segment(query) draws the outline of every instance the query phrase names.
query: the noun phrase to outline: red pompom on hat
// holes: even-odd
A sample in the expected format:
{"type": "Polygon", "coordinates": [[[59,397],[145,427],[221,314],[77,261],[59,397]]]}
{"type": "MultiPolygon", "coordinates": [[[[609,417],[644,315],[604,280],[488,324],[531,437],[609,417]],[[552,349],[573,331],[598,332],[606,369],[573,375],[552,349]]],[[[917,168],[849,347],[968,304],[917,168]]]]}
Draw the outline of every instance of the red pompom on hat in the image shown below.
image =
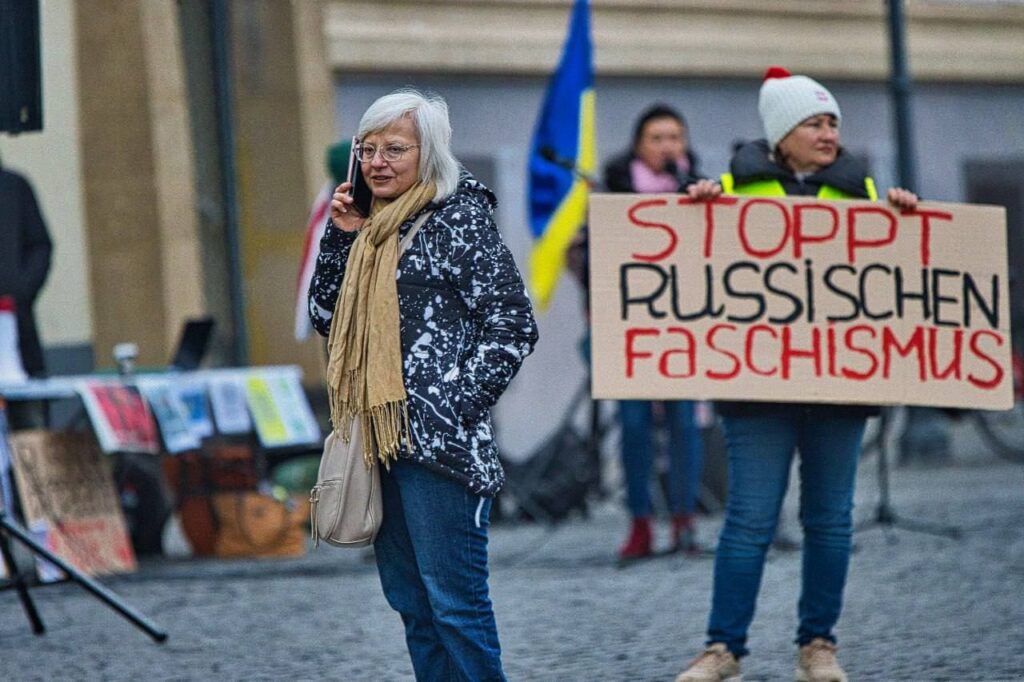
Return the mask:
{"type": "Polygon", "coordinates": [[[775,78],[787,78],[792,76],[791,72],[783,67],[775,65],[772,65],[767,68],[764,74],[763,80],[767,80],[775,78]]]}
{"type": "Polygon", "coordinates": [[[841,118],[839,106],[830,92],[818,82],[803,75],[793,75],[785,68],[773,65],[766,69],[760,91],[758,105],[760,117],[770,149],[774,149],[787,134],[804,120],[812,116],[825,113],[833,115],[838,122],[841,118]]]}

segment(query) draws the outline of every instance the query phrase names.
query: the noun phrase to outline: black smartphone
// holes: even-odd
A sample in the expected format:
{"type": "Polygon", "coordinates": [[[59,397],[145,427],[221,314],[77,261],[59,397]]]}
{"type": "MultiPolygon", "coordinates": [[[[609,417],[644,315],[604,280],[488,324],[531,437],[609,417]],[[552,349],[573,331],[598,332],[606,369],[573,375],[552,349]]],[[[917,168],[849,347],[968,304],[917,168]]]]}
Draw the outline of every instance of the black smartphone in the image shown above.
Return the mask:
{"type": "Polygon", "coordinates": [[[360,214],[365,217],[369,216],[373,197],[370,188],[366,182],[361,169],[361,165],[357,157],[357,150],[359,143],[359,139],[353,136],[352,141],[347,181],[353,184],[348,193],[353,199],[353,205],[360,214]]]}

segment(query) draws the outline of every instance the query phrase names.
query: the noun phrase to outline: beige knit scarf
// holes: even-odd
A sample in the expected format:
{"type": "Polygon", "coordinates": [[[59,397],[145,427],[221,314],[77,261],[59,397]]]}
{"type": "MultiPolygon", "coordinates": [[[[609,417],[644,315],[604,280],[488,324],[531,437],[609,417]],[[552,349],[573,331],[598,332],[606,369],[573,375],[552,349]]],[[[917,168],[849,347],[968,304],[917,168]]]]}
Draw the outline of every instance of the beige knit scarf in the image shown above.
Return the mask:
{"type": "Polygon", "coordinates": [[[386,465],[397,456],[403,444],[410,442],[410,436],[399,331],[400,323],[396,279],[399,256],[398,229],[407,219],[421,210],[434,196],[437,188],[431,183],[417,183],[393,201],[375,199],[370,213],[352,247],[332,320],[328,341],[327,379],[332,426],[348,443],[354,418],[361,419],[365,458],[368,464],[377,458],[386,465]]]}

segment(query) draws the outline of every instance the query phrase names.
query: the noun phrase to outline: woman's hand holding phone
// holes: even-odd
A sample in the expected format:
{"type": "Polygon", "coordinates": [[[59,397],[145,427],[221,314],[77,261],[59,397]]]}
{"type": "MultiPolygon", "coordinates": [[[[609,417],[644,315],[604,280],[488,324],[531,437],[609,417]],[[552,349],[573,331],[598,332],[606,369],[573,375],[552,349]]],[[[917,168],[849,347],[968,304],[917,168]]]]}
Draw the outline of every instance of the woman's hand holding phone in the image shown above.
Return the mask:
{"type": "Polygon", "coordinates": [[[360,229],[365,220],[354,206],[354,201],[350,193],[352,185],[349,181],[340,185],[335,189],[330,206],[331,217],[334,225],[343,231],[350,232],[360,229]]]}

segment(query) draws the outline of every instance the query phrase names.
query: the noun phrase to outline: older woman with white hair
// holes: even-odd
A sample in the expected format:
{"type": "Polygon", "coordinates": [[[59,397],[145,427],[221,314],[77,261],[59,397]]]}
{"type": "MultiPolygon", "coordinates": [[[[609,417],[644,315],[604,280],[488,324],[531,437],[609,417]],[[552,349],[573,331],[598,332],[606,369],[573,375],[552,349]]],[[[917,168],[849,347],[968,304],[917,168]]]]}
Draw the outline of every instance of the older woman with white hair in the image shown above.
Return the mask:
{"type": "Polygon", "coordinates": [[[356,154],[374,199],[367,217],[358,213],[345,182],[336,189],[309,296],[312,324],[329,342],[328,384],[333,424],[338,427],[355,417],[361,418],[381,467],[384,516],[374,547],[382,587],[389,604],[401,615],[417,680],[503,680],[498,634],[488,589],[487,526],[492,499],[505,479],[498,459],[489,412],[537,341],[537,328],[520,273],[494,222],[495,195],[460,167],[450,149],[451,128],[445,101],[405,89],[380,98],[367,109],[359,124],[356,154]]]}

